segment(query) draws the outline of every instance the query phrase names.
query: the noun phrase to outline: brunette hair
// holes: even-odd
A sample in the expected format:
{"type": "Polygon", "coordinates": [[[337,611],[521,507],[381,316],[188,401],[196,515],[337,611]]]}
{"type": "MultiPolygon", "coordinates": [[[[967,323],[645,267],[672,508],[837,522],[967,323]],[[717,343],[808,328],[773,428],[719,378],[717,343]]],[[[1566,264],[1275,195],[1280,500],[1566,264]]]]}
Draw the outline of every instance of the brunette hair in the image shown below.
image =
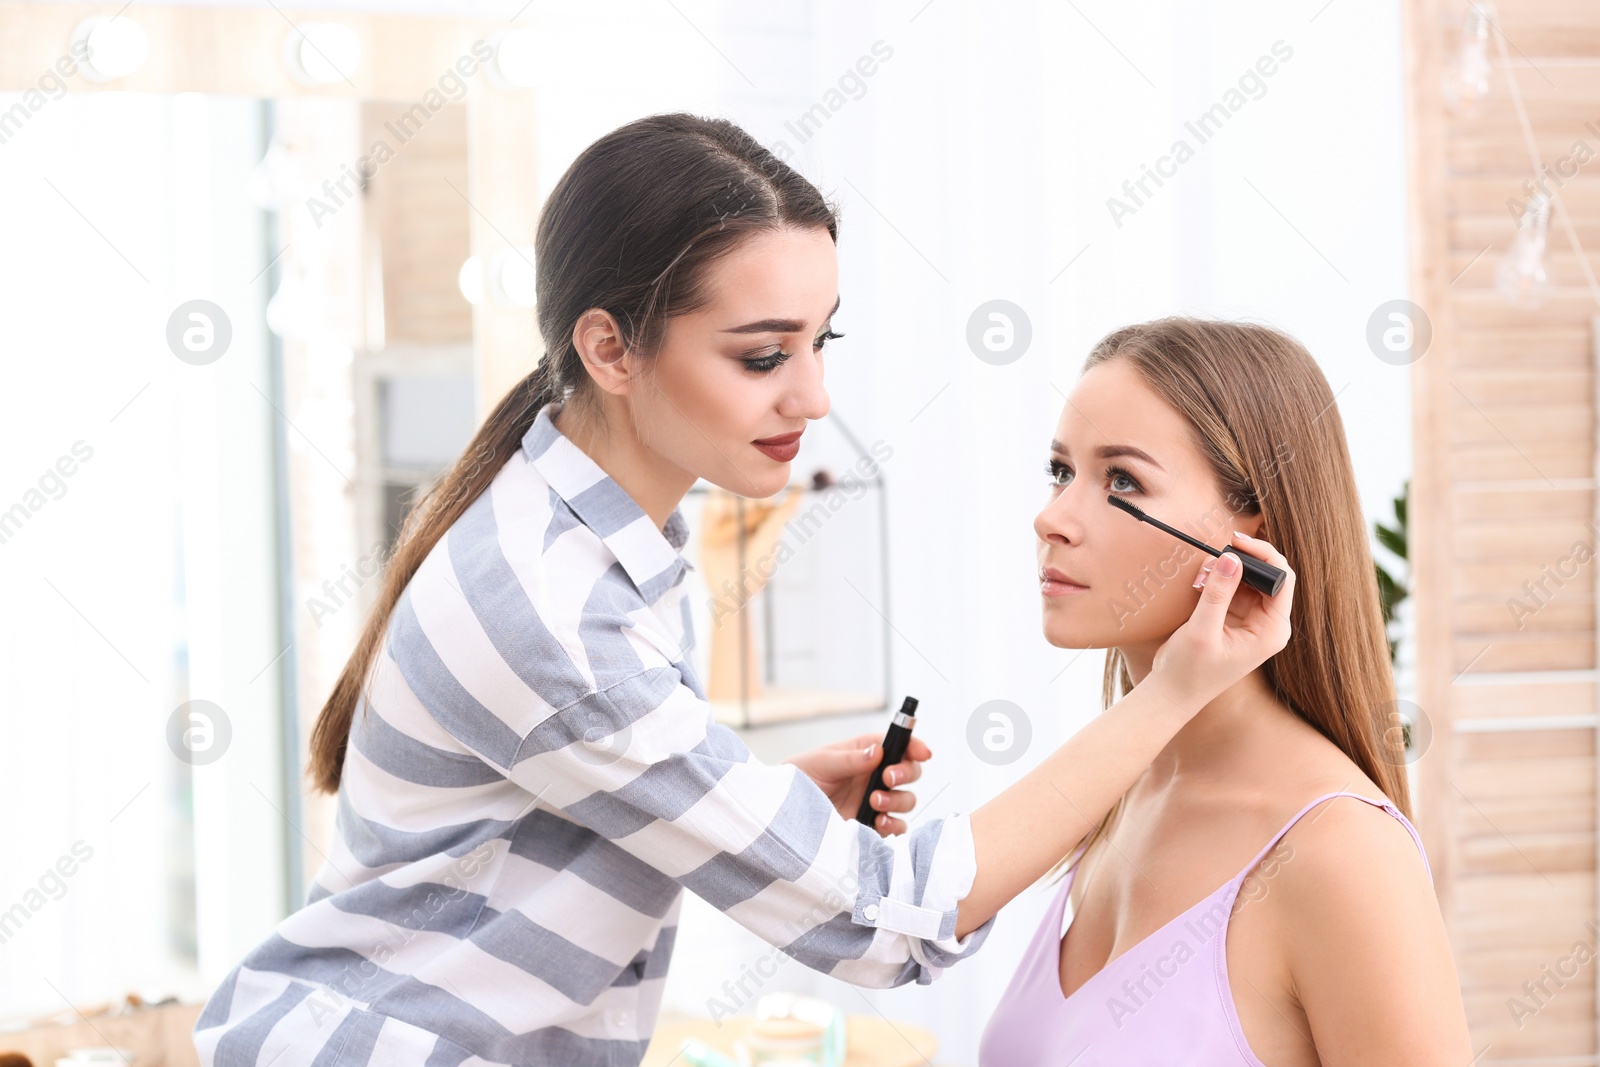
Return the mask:
{"type": "Polygon", "coordinates": [[[418,500],[402,528],[360,638],[312,730],[307,773],[316,789],[329,794],[338,789],[353,716],[391,614],[406,585],[435,544],[491,482],[546,405],[557,401],[578,420],[598,419],[594,389],[573,340],[574,326],[584,312],[599,307],[615,317],[629,351],[648,358],[658,347],[667,320],[702,308],[710,297],[705,283],[709,268],[750,235],[776,229],[822,227],[837,241],[837,212],[813,184],[731,121],[679,113],[645,117],[616,129],[587,147],[561,177],[541,209],[535,240],[536,308],[545,354],[493,409],[462,455],[418,500]]]}

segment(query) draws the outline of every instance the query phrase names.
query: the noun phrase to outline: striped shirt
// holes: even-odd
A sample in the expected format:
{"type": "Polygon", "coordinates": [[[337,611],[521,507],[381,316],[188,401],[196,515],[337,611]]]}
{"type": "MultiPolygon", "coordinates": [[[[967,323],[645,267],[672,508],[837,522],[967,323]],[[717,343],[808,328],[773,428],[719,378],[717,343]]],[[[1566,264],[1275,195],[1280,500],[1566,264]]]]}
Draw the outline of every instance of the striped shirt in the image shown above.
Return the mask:
{"type": "Polygon", "coordinates": [[[508,1064],[635,1065],[642,1059],[657,1015],[685,887],[805,966],[863,987],[926,983],[982,946],[994,919],[956,939],[957,904],[970,890],[977,868],[968,815],[929,819],[891,839],[841,814],[797,766],[759,762],[730,728],[716,722],[687,656],[694,643],[682,552],[689,531],[679,510],[659,529],[618,484],[553,425],[552,404],[539,412],[517,451],[427,555],[394,609],[353,723],[337,798],[336,839],[302,906],[236,965],[210,997],[194,1029],[201,1064],[213,1067],[508,1064]]]}

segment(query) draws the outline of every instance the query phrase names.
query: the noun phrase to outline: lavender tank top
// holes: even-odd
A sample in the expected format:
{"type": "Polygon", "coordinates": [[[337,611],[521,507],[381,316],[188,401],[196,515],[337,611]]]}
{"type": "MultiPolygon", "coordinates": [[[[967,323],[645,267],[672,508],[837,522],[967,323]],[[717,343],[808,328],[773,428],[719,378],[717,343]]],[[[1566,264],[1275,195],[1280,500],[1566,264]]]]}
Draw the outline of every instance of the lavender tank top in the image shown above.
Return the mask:
{"type": "Polygon", "coordinates": [[[1264,1067],[1245,1040],[1231,993],[1224,948],[1228,924],[1235,899],[1247,876],[1297,821],[1320,802],[1336,796],[1352,796],[1380,807],[1401,821],[1417,844],[1431,883],[1431,870],[1417,830],[1393,804],[1342,790],[1315,798],[1284,825],[1254,860],[1224,885],[1112,960],[1068,997],[1063,997],[1059,977],[1062,919],[1077,867],[1070,871],[1040,924],[980,1041],[979,1067],[1264,1067]]]}

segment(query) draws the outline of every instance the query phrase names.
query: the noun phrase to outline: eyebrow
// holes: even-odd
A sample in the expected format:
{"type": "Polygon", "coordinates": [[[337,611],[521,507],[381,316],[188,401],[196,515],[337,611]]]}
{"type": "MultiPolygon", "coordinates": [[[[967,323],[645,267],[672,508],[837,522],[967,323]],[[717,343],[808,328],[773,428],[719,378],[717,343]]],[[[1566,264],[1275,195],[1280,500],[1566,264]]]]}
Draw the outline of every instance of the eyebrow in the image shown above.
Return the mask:
{"type": "MultiPolygon", "coordinates": [[[[805,324],[802,320],[784,319],[765,319],[721,331],[721,332],[737,334],[774,333],[798,333],[804,330],[805,324]]],[[[837,297],[834,307],[825,317],[824,321],[830,320],[839,309],[842,299],[837,297]]]]}
{"type": "MultiPolygon", "coordinates": [[[[1102,458],[1128,457],[1136,459],[1148,464],[1158,470],[1164,472],[1164,468],[1143,450],[1131,445],[1102,445],[1095,450],[1095,454],[1102,458]]],[[[1053,439],[1050,443],[1052,451],[1066,456],[1069,450],[1060,442],[1053,439]]]]}

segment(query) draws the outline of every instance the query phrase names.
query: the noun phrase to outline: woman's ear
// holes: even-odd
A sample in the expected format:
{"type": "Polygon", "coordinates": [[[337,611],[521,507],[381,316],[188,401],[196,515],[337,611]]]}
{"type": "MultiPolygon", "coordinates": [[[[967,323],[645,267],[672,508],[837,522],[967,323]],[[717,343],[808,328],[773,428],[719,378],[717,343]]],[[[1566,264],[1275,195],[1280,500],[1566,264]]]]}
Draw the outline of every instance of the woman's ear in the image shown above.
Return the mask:
{"type": "Polygon", "coordinates": [[[627,364],[627,346],[618,323],[611,313],[599,308],[591,308],[580,315],[574,326],[573,343],[590,377],[601,390],[612,395],[625,395],[629,390],[632,376],[627,364]]]}

